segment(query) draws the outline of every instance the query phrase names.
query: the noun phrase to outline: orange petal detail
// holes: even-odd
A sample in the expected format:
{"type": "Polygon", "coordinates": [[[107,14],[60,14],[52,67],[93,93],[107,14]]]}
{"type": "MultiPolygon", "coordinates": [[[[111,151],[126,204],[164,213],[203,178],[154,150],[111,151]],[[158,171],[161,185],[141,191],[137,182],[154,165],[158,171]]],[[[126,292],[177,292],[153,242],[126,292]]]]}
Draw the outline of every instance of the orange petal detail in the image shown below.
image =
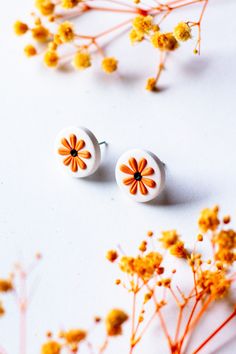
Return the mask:
{"type": "Polygon", "coordinates": [[[69,156],[63,160],[64,165],[68,166],[71,162],[72,158],[72,156],[69,156]]]}
{"type": "Polygon", "coordinates": [[[71,169],[73,172],[77,172],[78,171],[78,167],[77,163],[76,158],[74,158],[72,157],[71,169]]]}
{"type": "Polygon", "coordinates": [[[125,185],[129,185],[133,183],[135,180],[133,177],[131,177],[124,179],[123,182],[125,185]]]}
{"type": "Polygon", "coordinates": [[[138,171],[138,165],[136,159],[132,157],[132,158],[129,159],[129,164],[133,171],[136,172],[138,171]]]}
{"type": "Polygon", "coordinates": [[[123,164],[120,166],[120,171],[127,174],[133,175],[134,173],[134,171],[133,171],[127,166],[123,164]]]}
{"type": "Polygon", "coordinates": [[[140,160],[138,166],[138,170],[141,174],[142,173],[147,164],[147,160],[144,158],[140,160]]]}
{"type": "Polygon", "coordinates": [[[147,178],[142,178],[142,180],[143,184],[151,188],[154,188],[156,186],[156,182],[154,180],[147,178]]]}
{"type": "Polygon", "coordinates": [[[86,169],[87,167],[86,163],[83,161],[82,162],[82,158],[81,160],[78,156],[74,159],[76,159],[77,163],[82,170],[86,169]]]}
{"type": "Polygon", "coordinates": [[[89,151],[85,150],[84,151],[78,152],[78,156],[82,157],[83,158],[87,159],[91,158],[91,153],[89,151]]]}
{"type": "Polygon", "coordinates": [[[77,141],[77,139],[75,135],[73,134],[71,134],[70,137],[70,141],[72,149],[75,149],[77,141]]]}
{"type": "Polygon", "coordinates": [[[85,144],[84,140],[79,140],[76,144],[75,148],[78,152],[79,151],[85,146],[85,144]]]}
{"type": "Polygon", "coordinates": [[[60,155],[64,155],[65,156],[70,155],[70,150],[64,148],[60,148],[59,147],[58,152],[60,155]]]}
{"type": "Polygon", "coordinates": [[[66,147],[67,149],[71,150],[71,147],[67,139],[66,138],[62,138],[61,141],[62,145],[66,147]]]}
{"type": "Polygon", "coordinates": [[[146,176],[153,175],[155,172],[153,168],[149,167],[145,168],[142,172],[142,176],[146,176]]]}
{"type": "Polygon", "coordinates": [[[148,190],[147,189],[142,181],[139,181],[139,188],[142,195],[144,195],[148,194],[148,190]]]}
{"type": "Polygon", "coordinates": [[[137,193],[138,182],[135,180],[134,180],[130,188],[130,193],[134,195],[137,193]]]}

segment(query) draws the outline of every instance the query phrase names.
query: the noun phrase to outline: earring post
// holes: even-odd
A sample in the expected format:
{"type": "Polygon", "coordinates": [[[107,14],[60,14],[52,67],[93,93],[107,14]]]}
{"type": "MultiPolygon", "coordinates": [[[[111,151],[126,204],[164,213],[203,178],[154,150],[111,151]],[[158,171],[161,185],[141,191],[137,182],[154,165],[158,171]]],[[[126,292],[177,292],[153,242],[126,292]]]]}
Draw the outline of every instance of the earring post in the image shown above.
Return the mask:
{"type": "Polygon", "coordinates": [[[108,143],[105,141],[103,141],[99,143],[99,145],[106,144],[108,143]]]}

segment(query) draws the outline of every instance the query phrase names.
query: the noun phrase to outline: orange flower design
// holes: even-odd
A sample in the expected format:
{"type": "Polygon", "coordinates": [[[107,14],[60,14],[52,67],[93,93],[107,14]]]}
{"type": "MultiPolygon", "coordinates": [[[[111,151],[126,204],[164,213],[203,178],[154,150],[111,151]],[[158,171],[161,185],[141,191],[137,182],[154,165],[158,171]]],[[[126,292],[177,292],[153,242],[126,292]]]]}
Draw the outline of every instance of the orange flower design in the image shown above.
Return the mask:
{"type": "Polygon", "coordinates": [[[155,172],[153,168],[149,167],[147,167],[147,161],[144,157],[138,163],[136,159],[132,157],[132,158],[129,159],[129,166],[123,164],[120,166],[120,170],[124,173],[131,175],[133,176],[131,177],[125,178],[123,181],[124,184],[129,186],[130,184],[130,193],[134,195],[137,193],[138,187],[142,195],[144,195],[148,194],[148,190],[147,187],[152,188],[156,187],[156,182],[150,178],[146,178],[146,176],[149,176],[154,174],[155,172]]]}
{"type": "Polygon", "coordinates": [[[77,172],[78,171],[78,167],[84,171],[87,167],[86,163],[81,159],[87,159],[91,158],[91,154],[90,152],[86,150],[81,150],[85,147],[85,143],[84,140],[77,140],[77,137],[73,134],[71,134],[69,138],[70,142],[65,138],[61,138],[61,144],[64,145],[57,150],[60,155],[67,156],[63,161],[64,165],[69,166],[73,172],[77,172]]]}

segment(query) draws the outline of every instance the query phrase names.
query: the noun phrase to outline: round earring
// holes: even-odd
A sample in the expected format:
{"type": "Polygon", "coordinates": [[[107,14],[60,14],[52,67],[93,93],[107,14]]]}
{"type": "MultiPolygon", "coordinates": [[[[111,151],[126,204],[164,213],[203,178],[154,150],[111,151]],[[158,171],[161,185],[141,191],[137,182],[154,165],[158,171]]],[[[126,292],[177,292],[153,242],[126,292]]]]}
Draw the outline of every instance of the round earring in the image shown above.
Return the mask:
{"type": "Polygon", "coordinates": [[[117,163],[116,168],[116,180],[118,185],[122,191],[132,199],[138,202],[147,202],[155,198],[160,194],[163,189],[165,185],[165,166],[158,157],[154,154],[148,151],[139,149],[134,149],[126,152],[120,157],[117,163]]]}
{"type": "Polygon", "coordinates": [[[57,137],[56,140],[55,148],[58,161],[67,173],[74,177],[81,178],[86,177],[94,173],[98,168],[100,164],[101,160],[101,154],[100,145],[106,142],[99,143],[94,135],[91,131],[86,128],[82,127],[67,127],[60,132],[57,137]]]}

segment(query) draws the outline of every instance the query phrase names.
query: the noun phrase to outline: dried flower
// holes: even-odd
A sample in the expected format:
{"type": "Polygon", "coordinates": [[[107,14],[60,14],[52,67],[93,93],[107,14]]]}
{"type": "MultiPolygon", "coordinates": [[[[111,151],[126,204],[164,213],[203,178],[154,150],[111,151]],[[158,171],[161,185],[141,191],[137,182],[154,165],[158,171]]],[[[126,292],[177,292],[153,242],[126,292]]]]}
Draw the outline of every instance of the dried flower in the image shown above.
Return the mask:
{"type": "Polygon", "coordinates": [[[118,257],[118,255],[117,251],[113,250],[109,250],[106,255],[106,257],[110,262],[114,262],[118,257]]]}
{"type": "Polygon", "coordinates": [[[61,346],[58,342],[54,341],[49,341],[44,344],[43,345],[41,349],[41,354],[60,354],[61,352],[61,346]]]}
{"type": "Polygon", "coordinates": [[[41,25],[38,25],[31,30],[33,39],[34,39],[39,42],[46,42],[48,40],[49,36],[49,32],[47,28],[41,25]]]}
{"type": "Polygon", "coordinates": [[[112,73],[117,70],[118,65],[118,61],[113,57],[105,57],[102,62],[102,68],[104,72],[109,74],[112,73]]]}
{"type": "Polygon", "coordinates": [[[63,332],[61,335],[61,337],[65,339],[65,341],[69,344],[77,344],[84,340],[87,336],[87,332],[85,330],[79,329],[72,329],[66,332],[63,332]]]}
{"type": "Polygon", "coordinates": [[[207,208],[202,211],[198,222],[200,230],[204,233],[205,233],[210,230],[214,232],[217,228],[219,224],[218,213],[218,207],[216,207],[212,209],[207,208]]]}
{"type": "Polygon", "coordinates": [[[76,53],[73,60],[73,64],[75,68],[79,70],[83,70],[89,68],[91,65],[91,58],[90,54],[86,51],[80,51],[76,53]]]}
{"type": "Polygon", "coordinates": [[[168,231],[164,231],[162,232],[162,236],[159,240],[162,244],[163,247],[167,249],[174,245],[175,244],[179,241],[179,236],[176,230],[170,230],[168,231]]]}
{"type": "Polygon", "coordinates": [[[0,279],[0,292],[2,292],[6,293],[13,290],[13,285],[12,280],[8,279],[0,279]]]}
{"type": "Polygon", "coordinates": [[[36,0],[35,3],[36,8],[39,10],[42,15],[46,16],[50,15],[54,12],[55,6],[55,4],[49,0],[36,0]]]}
{"type": "Polygon", "coordinates": [[[175,38],[179,41],[183,41],[184,42],[190,39],[191,37],[191,29],[188,24],[184,22],[180,22],[174,29],[174,34],[175,38]]]}
{"type": "Polygon", "coordinates": [[[144,34],[140,32],[135,29],[132,29],[129,34],[129,37],[132,44],[136,43],[137,42],[141,42],[144,38],[144,34]]]}
{"type": "Polygon", "coordinates": [[[16,21],[14,25],[14,29],[15,33],[19,36],[23,35],[27,32],[29,28],[27,24],[20,21],[16,21]]]}
{"type": "Polygon", "coordinates": [[[153,21],[153,17],[151,16],[147,16],[139,15],[134,19],[132,23],[133,27],[136,31],[142,35],[146,34],[152,29],[153,21]]]}
{"type": "Polygon", "coordinates": [[[73,25],[69,22],[66,21],[66,22],[61,23],[58,28],[58,32],[57,33],[60,39],[63,43],[70,42],[74,39],[75,33],[74,35],[74,30],[73,25]]]}
{"type": "Polygon", "coordinates": [[[30,45],[27,45],[24,49],[25,54],[27,57],[31,57],[37,55],[37,51],[35,47],[34,46],[29,44],[30,45]]]}
{"type": "Polygon", "coordinates": [[[162,51],[172,51],[178,48],[178,43],[176,39],[172,33],[166,33],[156,32],[151,38],[151,42],[155,48],[157,48],[161,50],[162,51]]]}
{"type": "Polygon", "coordinates": [[[47,67],[53,68],[57,67],[59,61],[59,57],[57,52],[54,50],[50,50],[46,52],[44,56],[44,62],[47,67]]]}
{"type": "Polygon", "coordinates": [[[123,310],[117,309],[112,309],[107,315],[105,320],[106,324],[106,328],[108,336],[116,336],[122,334],[122,324],[128,320],[128,316],[123,310]]]}
{"type": "Polygon", "coordinates": [[[68,9],[69,9],[73,8],[77,6],[81,0],[62,0],[62,4],[61,4],[63,8],[68,9]]]}

